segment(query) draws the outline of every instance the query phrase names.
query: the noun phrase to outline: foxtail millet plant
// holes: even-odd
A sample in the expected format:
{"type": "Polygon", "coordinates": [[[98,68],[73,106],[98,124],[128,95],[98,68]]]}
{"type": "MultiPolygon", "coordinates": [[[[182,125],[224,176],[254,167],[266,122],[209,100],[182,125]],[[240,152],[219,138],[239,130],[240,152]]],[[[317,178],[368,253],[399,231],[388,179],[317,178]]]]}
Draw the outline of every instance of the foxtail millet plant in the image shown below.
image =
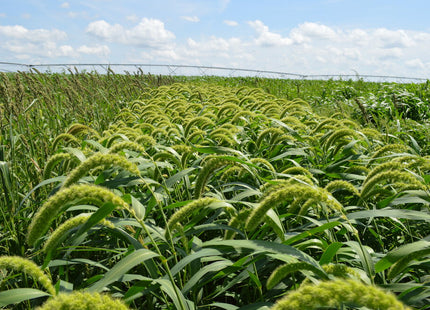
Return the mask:
{"type": "Polygon", "coordinates": [[[206,207],[214,203],[219,202],[221,201],[215,198],[204,197],[193,201],[182,207],[173,214],[169,219],[167,223],[167,229],[165,230],[169,230],[171,231],[181,222],[187,219],[194,212],[201,209],[206,207]]]}
{"type": "Polygon", "coordinates": [[[46,163],[45,166],[43,173],[43,177],[44,179],[48,179],[54,166],[61,162],[62,161],[67,162],[65,161],[69,161],[73,159],[73,157],[71,154],[67,153],[58,153],[51,156],[46,163]]]}
{"type": "Polygon", "coordinates": [[[140,176],[140,172],[137,166],[133,163],[128,160],[124,157],[116,154],[108,154],[96,153],[83,162],[70,172],[66,179],[62,184],[62,188],[65,188],[76,182],[93,168],[110,166],[111,165],[120,167],[126,170],[135,175],[140,176]]]}
{"type": "Polygon", "coordinates": [[[199,199],[203,192],[207,182],[211,175],[214,171],[227,165],[234,165],[238,163],[230,159],[223,157],[213,156],[209,156],[205,158],[204,163],[197,178],[195,182],[194,195],[194,199],[199,199]]]}
{"type": "Polygon", "coordinates": [[[304,310],[319,309],[322,307],[332,307],[342,308],[348,305],[358,307],[364,307],[375,310],[411,310],[401,302],[397,300],[393,294],[385,291],[373,285],[367,285],[356,280],[348,279],[337,279],[330,281],[323,281],[315,285],[303,285],[297,290],[289,293],[284,297],[277,301],[271,310],[304,310]]]}
{"type": "Polygon", "coordinates": [[[250,231],[254,230],[261,221],[263,220],[266,213],[269,209],[277,207],[279,205],[294,199],[299,199],[303,201],[306,201],[310,199],[318,203],[323,202],[332,210],[343,213],[343,206],[327,191],[319,187],[301,184],[293,184],[280,187],[273,191],[261,201],[257,207],[253,210],[246,222],[246,229],[250,231]]]}
{"type": "Polygon", "coordinates": [[[313,265],[306,262],[291,262],[277,267],[271,274],[266,282],[266,286],[268,290],[273,288],[286,277],[290,274],[295,272],[302,271],[311,271],[320,278],[324,280],[328,280],[328,276],[325,271],[313,265]]]}
{"type": "Polygon", "coordinates": [[[81,291],[75,291],[70,293],[61,293],[54,297],[49,299],[41,306],[36,309],[39,310],[125,310],[129,309],[122,301],[118,299],[114,299],[106,294],[92,293],[81,291]]]}
{"type": "Polygon", "coordinates": [[[53,285],[51,280],[35,263],[28,259],[22,257],[16,256],[0,256],[0,269],[11,269],[17,272],[22,272],[27,275],[31,276],[35,280],[33,281],[40,283],[52,296],[56,295],[56,290],[53,285]]]}
{"type": "MultiPolygon", "coordinates": [[[[67,220],[56,228],[50,235],[46,241],[43,246],[43,252],[48,253],[52,253],[63,240],[68,237],[68,232],[73,229],[86,222],[90,218],[92,214],[80,214],[76,216],[67,220]]],[[[106,219],[102,219],[98,224],[111,228],[115,227],[113,223],[106,219]]]]}
{"type": "Polygon", "coordinates": [[[39,209],[33,217],[33,219],[28,228],[27,239],[27,244],[34,245],[39,238],[47,231],[51,223],[58,213],[64,210],[65,207],[69,206],[73,203],[91,203],[100,206],[107,202],[108,202],[125,209],[132,213],[133,213],[129,205],[118,196],[109,190],[99,186],[84,184],[79,185],[74,185],[60,190],[54,195],[49,198],[39,209]]]}

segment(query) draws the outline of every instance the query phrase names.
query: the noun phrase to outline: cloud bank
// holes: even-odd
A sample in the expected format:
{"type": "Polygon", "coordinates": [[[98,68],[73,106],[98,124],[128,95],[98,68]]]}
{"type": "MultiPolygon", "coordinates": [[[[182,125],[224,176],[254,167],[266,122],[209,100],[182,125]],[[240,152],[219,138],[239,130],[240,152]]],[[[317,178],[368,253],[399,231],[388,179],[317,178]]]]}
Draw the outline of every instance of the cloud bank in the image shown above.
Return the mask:
{"type": "MultiPolygon", "coordinates": [[[[85,62],[87,58],[127,63],[134,62],[144,62],[236,67],[310,74],[349,74],[356,71],[362,74],[406,75],[426,78],[430,70],[430,60],[427,52],[430,48],[430,32],[383,28],[367,29],[360,28],[344,29],[313,22],[305,22],[287,30],[273,30],[261,20],[251,20],[241,24],[231,20],[224,20],[219,26],[230,27],[229,36],[210,36],[180,38],[159,19],[149,18],[138,18],[134,15],[126,17],[128,24],[111,23],[102,19],[89,22],[81,35],[87,41],[77,42],[70,42],[68,33],[59,29],[28,29],[21,25],[0,25],[0,39],[3,43],[0,47],[0,54],[12,53],[15,59],[26,59],[39,62],[47,62],[58,59],[65,61],[72,59],[85,62]],[[236,36],[235,29],[242,29],[236,36]]],[[[184,22],[198,23],[202,21],[196,16],[182,16],[184,22]]],[[[67,2],[63,2],[62,7],[68,7],[67,2]]]]}

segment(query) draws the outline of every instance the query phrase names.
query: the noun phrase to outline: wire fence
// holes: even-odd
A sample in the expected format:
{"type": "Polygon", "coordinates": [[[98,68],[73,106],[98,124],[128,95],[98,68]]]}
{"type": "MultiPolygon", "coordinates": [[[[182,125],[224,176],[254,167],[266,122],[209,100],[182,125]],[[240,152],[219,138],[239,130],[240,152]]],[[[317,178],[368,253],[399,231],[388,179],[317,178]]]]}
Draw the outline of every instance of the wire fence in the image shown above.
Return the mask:
{"type": "Polygon", "coordinates": [[[417,83],[421,83],[430,80],[425,78],[385,75],[373,75],[347,74],[304,74],[276,71],[236,68],[213,66],[185,65],[159,64],[152,64],[138,63],[132,64],[110,63],[76,63],[62,64],[58,63],[46,64],[30,64],[7,62],[0,62],[0,72],[6,72],[29,71],[36,69],[43,72],[97,72],[103,74],[109,71],[117,73],[147,73],[159,75],[182,76],[212,76],[235,77],[245,76],[260,77],[279,79],[295,79],[318,80],[338,79],[339,80],[361,80],[378,82],[417,83]]]}

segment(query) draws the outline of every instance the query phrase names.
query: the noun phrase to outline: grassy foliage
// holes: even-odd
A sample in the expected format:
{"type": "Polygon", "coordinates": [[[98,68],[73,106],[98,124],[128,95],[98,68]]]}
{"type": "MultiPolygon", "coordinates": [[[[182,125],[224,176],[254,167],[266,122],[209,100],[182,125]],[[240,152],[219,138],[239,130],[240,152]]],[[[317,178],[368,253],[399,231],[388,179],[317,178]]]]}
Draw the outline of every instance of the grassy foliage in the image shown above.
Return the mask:
{"type": "Polygon", "coordinates": [[[285,81],[237,78],[177,79],[182,83],[146,75],[46,74],[33,72],[1,76],[2,100],[0,171],[1,177],[0,207],[2,212],[0,249],[5,261],[14,255],[30,258],[32,280],[27,278],[26,269],[2,266],[0,304],[24,309],[70,301],[78,296],[137,309],[292,309],[328,306],[341,309],[357,309],[364,306],[377,309],[413,308],[424,309],[430,302],[428,279],[430,252],[429,175],[430,166],[426,120],[421,111],[420,128],[415,125],[416,114],[398,110],[390,120],[370,107],[368,100],[380,92],[400,92],[402,86],[424,103],[427,99],[426,85],[385,85],[360,82],[285,81]],[[38,288],[49,283],[49,295],[38,288]],[[43,275],[43,283],[33,275],[38,273],[43,275]],[[102,292],[123,301],[112,300],[102,292]]]}

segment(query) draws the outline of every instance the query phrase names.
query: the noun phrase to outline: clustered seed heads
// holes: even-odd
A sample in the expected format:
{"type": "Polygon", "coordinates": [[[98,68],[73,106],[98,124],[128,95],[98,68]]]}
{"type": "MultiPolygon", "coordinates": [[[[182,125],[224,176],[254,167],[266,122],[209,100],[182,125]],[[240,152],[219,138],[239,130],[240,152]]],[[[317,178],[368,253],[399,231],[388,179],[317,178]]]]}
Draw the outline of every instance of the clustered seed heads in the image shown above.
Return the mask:
{"type": "Polygon", "coordinates": [[[349,182],[344,180],[334,180],[327,184],[325,188],[327,191],[332,193],[337,190],[344,190],[348,191],[357,196],[359,196],[360,195],[358,189],[353,185],[349,182]]]}
{"type": "Polygon", "coordinates": [[[80,145],[81,141],[73,135],[68,133],[62,133],[55,138],[52,144],[52,149],[54,149],[55,150],[60,142],[61,141],[63,140],[67,143],[65,144],[73,143],[76,145],[80,145]]]}
{"type": "Polygon", "coordinates": [[[130,172],[131,173],[139,176],[140,172],[137,166],[129,161],[125,157],[114,154],[108,154],[96,153],[78,166],[73,170],[70,173],[64,182],[62,186],[63,188],[67,187],[76,182],[87,173],[92,169],[100,166],[103,167],[111,165],[120,167],[130,172]]]}
{"type": "Polygon", "coordinates": [[[211,174],[216,170],[227,165],[231,164],[235,164],[235,162],[230,160],[223,157],[218,157],[214,156],[207,160],[205,162],[201,170],[195,183],[194,196],[195,199],[198,199],[201,195],[211,174]]]}
{"type": "Polygon", "coordinates": [[[294,184],[277,188],[264,198],[260,203],[253,211],[248,218],[246,224],[247,230],[251,231],[255,229],[259,223],[263,220],[265,215],[268,210],[288,201],[295,199],[299,199],[305,201],[311,200],[319,203],[322,202],[326,204],[333,210],[340,212],[343,212],[343,206],[332,197],[326,190],[317,187],[300,184],[294,184]]]}
{"type": "Polygon", "coordinates": [[[44,179],[48,179],[54,166],[60,162],[70,160],[72,157],[72,155],[68,153],[57,153],[49,158],[45,166],[43,175],[44,179]]]}
{"type": "Polygon", "coordinates": [[[122,141],[124,142],[119,142],[112,145],[110,148],[108,153],[113,154],[111,153],[116,153],[122,150],[126,149],[136,151],[142,154],[146,154],[146,149],[138,143],[129,141],[122,141]]]}
{"type": "Polygon", "coordinates": [[[62,293],[50,299],[41,306],[36,309],[39,310],[125,310],[129,309],[122,301],[118,299],[114,299],[108,295],[104,294],[84,292],[82,291],[75,291],[71,293],[62,293]]]}
{"type": "MultiPolygon", "coordinates": [[[[56,228],[49,237],[45,243],[42,250],[46,253],[49,253],[53,251],[63,239],[67,236],[67,232],[76,227],[86,222],[91,216],[91,214],[79,214],[79,215],[69,219],[56,228]]],[[[106,219],[102,219],[99,223],[100,224],[107,227],[114,228],[114,224],[106,219]]]]}
{"type": "Polygon", "coordinates": [[[172,215],[167,223],[167,226],[170,231],[174,229],[176,225],[185,220],[194,212],[220,200],[213,198],[200,198],[184,206],[178,210],[172,215]]]}
{"type": "Polygon", "coordinates": [[[341,307],[347,305],[351,305],[365,307],[369,309],[388,310],[406,310],[411,308],[398,301],[394,295],[384,291],[376,286],[366,285],[358,281],[350,279],[337,279],[330,281],[323,281],[316,285],[306,285],[302,286],[297,290],[290,293],[276,302],[276,303],[270,310],[287,310],[310,309],[319,309],[322,307],[334,308],[332,307],[341,307]]]}
{"type": "MultiPolygon", "coordinates": [[[[134,101],[118,113],[102,136],[86,125],[74,124],[64,133],[54,138],[53,147],[75,145],[80,148],[63,147],[66,152],[53,155],[46,163],[44,175],[47,179],[57,163],[73,163],[79,158],[82,162],[66,175],[61,188],[44,203],[34,215],[27,234],[27,244],[36,245],[40,239],[46,240],[41,251],[50,259],[55,250],[86,223],[93,214],[81,214],[75,217],[57,216],[73,205],[89,203],[99,207],[109,203],[126,210],[134,217],[136,213],[125,201],[132,201],[136,212],[142,207],[149,218],[135,220],[144,229],[126,229],[148,249],[152,246],[175,253],[183,250],[174,243],[178,240],[185,240],[185,254],[198,248],[206,235],[215,235],[214,230],[193,236],[193,240],[186,240],[186,229],[206,215],[208,209],[219,208],[210,219],[217,218],[211,229],[224,230],[223,239],[245,238],[261,237],[269,229],[268,239],[274,237],[274,242],[284,241],[290,228],[307,220],[322,223],[321,218],[333,215],[346,219],[346,210],[356,210],[356,206],[342,205],[340,198],[355,199],[361,203],[383,194],[410,189],[426,189],[423,174],[430,169],[430,158],[411,153],[416,149],[400,143],[384,145],[384,141],[393,141],[391,137],[347,119],[347,114],[342,111],[328,118],[314,114],[310,105],[301,99],[291,101],[277,98],[261,90],[244,87],[223,93],[226,88],[210,87],[206,90],[189,85],[174,84],[145,90],[142,101],[134,101]],[[99,186],[78,183],[93,179],[102,184],[107,173],[112,171],[116,177],[105,181],[106,186],[114,187],[121,183],[114,192],[99,186]],[[161,215],[165,228],[165,238],[159,234],[159,213],[152,220],[150,211],[157,212],[155,205],[172,216],[161,215]],[[53,233],[47,233],[53,221],[70,218],[52,228],[53,233]],[[143,241],[142,232],[149,228],[150,232],[143,241]],[[347,175],[349,180],[329,180],[347,175]],[[245,207],[237,210],[226,202],[245,207]],[[173,212],[169,208],[178,204],[183,205],[173,212]],[[89,136],[95,137],[99,140],[84,140],[89,136]],[[126,170],[118,173],[110,167],[126,170]],[[97,179],[97,172],[106,169],[97,179]],[[356,156],[343,157],[347,152],[356,156]],[[154,236],[156,241],[145,242],[154,236]],[[122,198],[114,193],[126,194],[122,198]],[[192,220],[197,213],[202,216],[192,220]]],[[[360,280],[359,266],[355,269],[342,264],[314,265],[291,258],[283,259],[285,264],[275,269],[267,280],[267,289],[281,288],[292,273],[301,272],[307,277],[297,291],[289,293],[274,306],[275,310],[359,306],[381,309],[406,309],[392,295],[354,280],[360,280]]],[[[41,309],[127,309],[124,305],[106,295],[75,292],[50,299],[41,309]]],[[[7,258],[0,257],[0,268],[11,268],[31,275],[54,296],[55,291],[48,277],[35,265],[14,257],[7,258]]],[[[393,264],[383,278],[389,280],[404,272],[414,255],[428,255],[427,249],[422,252],[416,252],[393,264]]],[[[187,284],[188,271],[184,269],[183,276],[174,278],[172,284],[178,283],[179,293],[187,284]]],[[[230,269],[235,271],[253,261],[244,256],[230,269]]],[[[156,272],[169,271],[169,264],[178,259],[164,260],[165,265],[156,272]]],[[[113,228],[113,222],[103,219],[97,224],[113,228]]],[[[356,228],[350,223],[349,232],[356,228]]],[[[206,264],[211,258],[200,261],[206,264]]],[[[271,260],[279,258],[273,254],[271,260]]]]}
{"type": "Polygon", "coordinates": [[[387,144],[387,145],[380,147],[371,157],[369,161],[369,165],[374,161],[382,157],[388,153],[392,152],[396,153],[405,152],[409,151],[410,149],[407,145],[399,144],[387,144]]]}
{"type": "Polygon", "coordinates": [[[384,182],[394,182],[394,184],[401,182],[404,182],[410,186],[417,189],[421,189],[425,190],[427,188],[414,176],[408,172],[396,170],[390,170],[388,171],[383,171],[376,174],[372,177],[370,179],[366,179],[366,181],[361,190],[361,198],[364,199],[372,195],[374,192],[376,185],[380,184],[384,182]]]}
{"type": "Polygon", "coordinates": [[[59,212],[63,210],[65,206],[69,206],[73,202],[84,203],[82,202],[92,203],[100,207],[103,203],[110,202],[120,207],[130,210],[130,206],[119,197],[112,192],[105,188],[93,185],[80,184],[82,185],[75,185],[62,189],[48,199],[41,207],[34,216],[32,221],[28,229],[27,238],[27,244],[34,245],[37,240],[46,232],[53,220],[59,212]]]}
{"type": "Polygon", "coordinates": [[[304,262],[292,262],[277,267],[272,273],[269,277],[267,281],[266,286],[269,290],[273,288],[281,281],[290,274],[299,271],[305,270],[310,271],[317,275],[323,279],[328,279],[328,275],[322,270],[308,263],[304,262]]]}
{"type": "Polygon", "coordinates": [[[22,272],[32,277],[35,281],[39,283],[52,295],[56,295],[56,291],[54,287],[50,278],[33,262],[28,259],[22,257],[16,256],[0,256],[0,269],[11,269],[17,272],[22,272]]]}
{"type": "Polygon", "coordinates": [[[356,131],[353,130],[348,128],[345,128],[336,130],[333,133],[332,132],[325,142],[325,148],[328,149],[334,144],[339,143],[340,140],[341,142],[343,137],[349,136],[356,137],[357,135],[356,131]]]}

